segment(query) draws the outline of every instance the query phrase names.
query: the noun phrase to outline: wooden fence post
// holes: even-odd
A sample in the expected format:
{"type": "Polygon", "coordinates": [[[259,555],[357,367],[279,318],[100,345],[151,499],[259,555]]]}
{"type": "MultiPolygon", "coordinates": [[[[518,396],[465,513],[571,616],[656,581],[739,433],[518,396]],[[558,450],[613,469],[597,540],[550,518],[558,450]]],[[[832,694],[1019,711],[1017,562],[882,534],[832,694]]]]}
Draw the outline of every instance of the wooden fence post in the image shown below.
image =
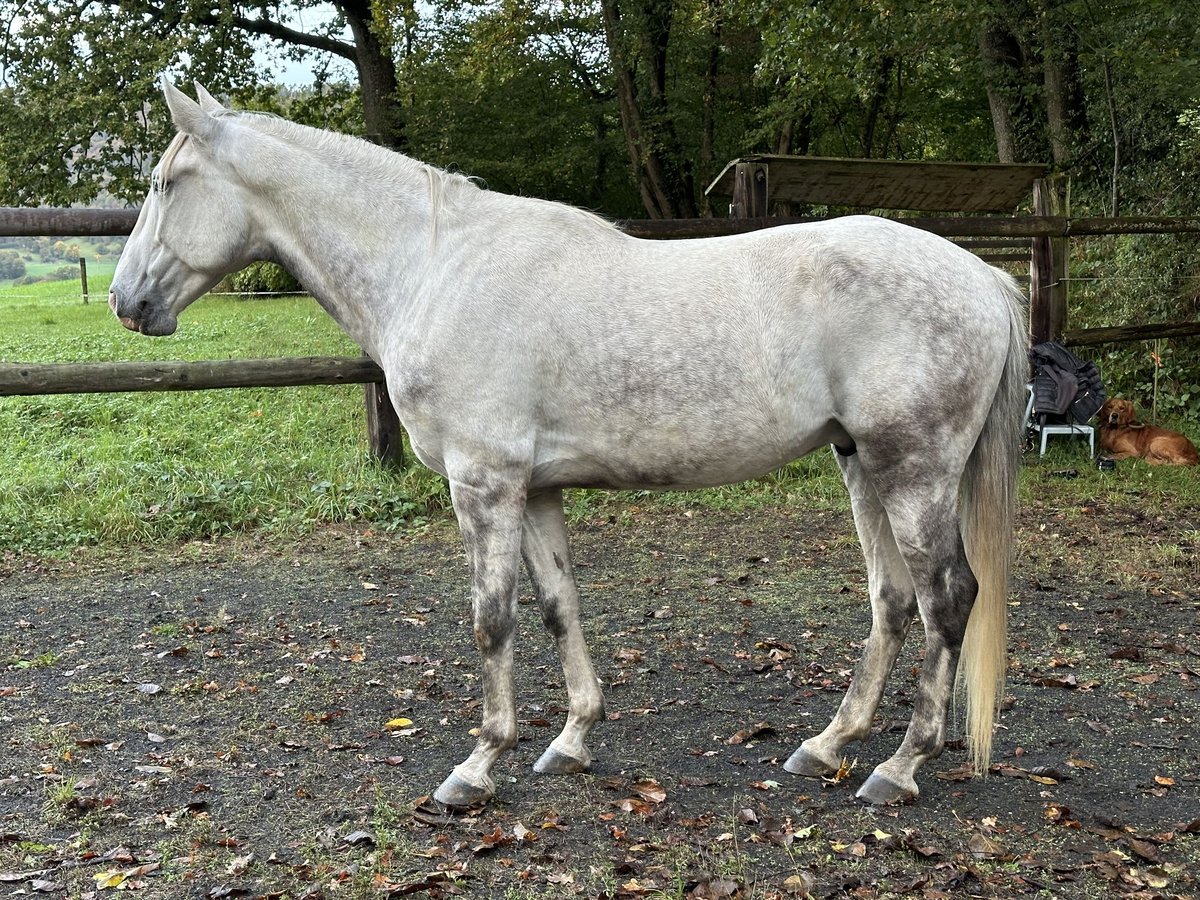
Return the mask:
{"type": "Polygon", "coordinates": [[[382,464],[391,468],[402,469],[404,465],[402,430],[399,418],[390,400],[386,383],[381,381],[376,383],[366,383],[364,396],[367,422],[368,441],[371,454],[382,464]]]}
{"type": "Polygon", "coordinates": [[[89,303],[89,295],[86,259],[82,255],[79,259],[80,274],[83,302],[84,306],[89,303]]]}
{"type": "MultiPolygon", "coordinates": [[[[1034,344],[1060,339],[1066,326],[1068,313],[1067,290],[1067,267],[1069,248],[1069,238],[1062,236],[1040,236],[1032,239],[1030,270],[1030,340],[1034,344]]],[[[1034,214],[1040,216],[1056,216],[1064,214],[1061,192],[1062,182],[1052,179],[1037,179],[1033,186],[1034,214]]]]}
{"type": "Polygon", "coordinates": [[[735,165],[734,187],[730,208],[730,218],[760,218],[768,215],[768,166],[764,163],[740,162],[735,165]]]}

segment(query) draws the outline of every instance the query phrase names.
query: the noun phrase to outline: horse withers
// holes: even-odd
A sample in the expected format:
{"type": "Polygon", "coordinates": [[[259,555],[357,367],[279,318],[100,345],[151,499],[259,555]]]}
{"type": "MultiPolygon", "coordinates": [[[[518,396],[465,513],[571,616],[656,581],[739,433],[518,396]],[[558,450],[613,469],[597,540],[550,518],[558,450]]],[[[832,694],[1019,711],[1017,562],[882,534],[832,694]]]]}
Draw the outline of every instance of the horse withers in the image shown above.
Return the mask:
{"type": "Polygon", "coordinates": [[[164,81],[164,94],[178,132],[154,171],[151,189],[113,279],[110,305],[124,326],[151,336],[172,333],[182,310],[226,275],[257,259],[286,266],[385,372],[390,396],[420,461],[447,477],[470,567],[475,639],[482,657],[483,713],[477,744],[434,793],[448,807],[472,806],[492,797],[492,764],[518,739],[512,673],[519,564],[523,557],[545,625],[558,645],[570,701],[565,726],[533,766],[539,772],[572,773],[589,767],[588,733],[603,716],[603,698],[583,634],[562,506],[564,487],[683,489],[733,482],[763,474],[824,445],[835,447],[867,563],[872,625],[851,685],[831,723],[786,760],[788,772],[817,777],[838,770],[846,744],[866,738],[891,669],[915,615],[924,625],[925,653],[911,721],[898,751],[874,770],[857,795],[876,804],[917,797],[916,770],[942,752],[956,672],[966,688],[968,737],[977,771],[986,771],[1006,660],[1006,602],[1017,456],[1027,363],[1021,295],[1009,277],[939,237],[882,218],[854,217],[705,240],[635,240],[595,215],[557,203],[504,195],[364,141],[222,106],[198,85],[198,103],[164,81]]]}

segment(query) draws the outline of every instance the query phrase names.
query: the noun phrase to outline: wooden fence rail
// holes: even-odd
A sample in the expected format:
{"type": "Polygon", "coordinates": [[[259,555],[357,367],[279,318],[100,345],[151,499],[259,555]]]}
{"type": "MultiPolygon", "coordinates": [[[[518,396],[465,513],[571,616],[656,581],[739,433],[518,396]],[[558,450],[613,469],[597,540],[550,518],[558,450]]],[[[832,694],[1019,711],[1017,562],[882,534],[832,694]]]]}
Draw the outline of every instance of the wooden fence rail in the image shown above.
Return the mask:
{"type": "MultiPolygon", "coordinates": [[[[1200,216],[1174,217],[1067,218],[1059,216],[944,216],[940,217],[908,217],[901,219],[904,223],[947,237],[1077,237],[1128,234],[1171,234],[1200,232],[1200,216]]],[[[0,207],[0,236],[124,236],[132,232],[139,209],[112,210],[0,207]]],[[[660,239],[712,236],[740,233],[796,222],[817,221],[810,217],[793,218],[762,217],[749,219],[709,218],[666,220],[621,220],[617,225],[633,236],[660,239]]]]}
{"type": "Polygon", "coordinates": [[[285,358],[239,359],[200,361],[106,362],[48,364],[0,363],[0,396],[26,396],[50,394],[200,390],[221,388],[276,387],[345,384],[366,384],[384,382],[384,374],[377,364],[365,357],[289,357],[285,358]]]}

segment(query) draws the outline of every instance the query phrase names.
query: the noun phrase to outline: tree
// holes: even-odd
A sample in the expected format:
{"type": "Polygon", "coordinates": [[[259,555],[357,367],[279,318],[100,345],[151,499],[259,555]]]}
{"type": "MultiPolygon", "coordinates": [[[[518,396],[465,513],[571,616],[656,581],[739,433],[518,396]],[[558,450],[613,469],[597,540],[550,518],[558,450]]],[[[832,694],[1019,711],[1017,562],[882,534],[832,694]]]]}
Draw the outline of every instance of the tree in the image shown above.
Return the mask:
{"type": "Polygon", "coordinates": [[[361,100],[362,132],[372,140],[399,149],[406,145],[405,117],[398,95],[394,42],[398,37],[394,22],[411,20],[412,0],[338,0],[332,4],[337,15],[323,27],[305,31],[288,23],[291,16],[319,5],[317,0],[292,0],[288,3],[127,0],[108,3],[2,0],[0,12],[8,36],[2,61],[7,86],[0,90],[0,144],[6,163],[0,194],[7,203],[71,203],[91,200],[102,187],[130,200],[144,192],[148,153],[158,153],[170,135],[167,117],[147,112],[158,103],[157,77],[164,70],[199,79],[218,92],[252,94],[260,76],[254,61],[254,39],[269,38],[294,57],[314,53],[345,58],[355,64],[361,100]],[[338,36],[348,27],[352,40],[338,36]]]}
{"type": "Polygon", "coordinates": [[[7,280],[19,278],[26,274],[26,264],[21,258],[20,253],[15,250],[0,250],[0,279],[7,280]]]}

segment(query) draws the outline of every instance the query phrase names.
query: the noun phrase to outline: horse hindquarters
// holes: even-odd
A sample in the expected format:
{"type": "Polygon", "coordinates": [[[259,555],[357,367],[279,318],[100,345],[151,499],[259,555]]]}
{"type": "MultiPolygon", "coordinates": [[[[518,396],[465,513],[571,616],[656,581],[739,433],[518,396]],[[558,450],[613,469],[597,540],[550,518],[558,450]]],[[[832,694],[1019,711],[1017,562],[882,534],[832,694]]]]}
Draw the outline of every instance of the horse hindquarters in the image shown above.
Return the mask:
{"type": "MultiPolygon", "coordinates": [[[[804,774],[825,774],[839,763],[845,742],[865,737],[916,603],[926,630],[926,652],[911,723],[899,751],[876,769],[857,795],[871,802],[896,802],[917,796],[915,774],[920,765],[941,753],[955,672],[966,688],[967,730],[976,772],[987,773],[995,713],[1001,693],[1007,658],[1007,593],[1021,418],[1026,373],[1025,328],[1019,296],[1012,284],[997,277],[1008,312],[1008,339],[998,384],[990,396],[979,397],[975,418],[983,427],[972,448],[948,440],[898,458],[876,453],[868,440],[859,443],[859,455],[839,460],[852,498],[855,519],[868,565],[873,617],[872,631],[848,694],[829,728],[803,744],[786,768],[804,774]]],[[[898,435],[889,434],[893,446],[904,443],[898,435]]]]}

